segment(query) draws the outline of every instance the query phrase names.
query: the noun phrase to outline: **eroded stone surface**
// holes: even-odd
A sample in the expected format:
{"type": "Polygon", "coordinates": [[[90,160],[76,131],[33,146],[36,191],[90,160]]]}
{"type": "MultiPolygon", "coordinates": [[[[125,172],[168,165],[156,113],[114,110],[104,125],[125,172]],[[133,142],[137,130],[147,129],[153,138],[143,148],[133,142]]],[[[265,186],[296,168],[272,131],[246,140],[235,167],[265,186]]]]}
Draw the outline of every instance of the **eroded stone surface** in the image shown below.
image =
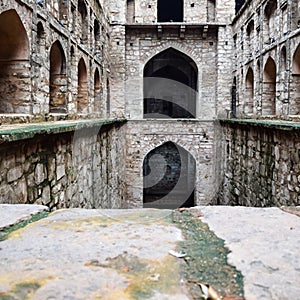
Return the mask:
{"type": "Polygon", "coordinates": [[[26,205],[22,204],[16,205],[5,204],[1,204],[0,207],[0,230],[11,226],[23,221],[30,219],[32,216],[42,212],[48,211],[48,207],[40,205],[26,205]]]}
{"type": "Polygon", "coordinates": [[[70,210],[61,210],[53,213],[48,217],[11,234],[7,240],[1,242],[0,281],[0,296],[28,295],[31,290],[32,299],[155,299],[158,294],[160,299],[189,299],[184,288],[180,283],[178,259],[169,255],[169,250],[176,248],[176,243],[182,239],[181,231],[172,224],[168,214],[164,211],[146,210],[124,211],[126,210],[110,211],[74,209],[70,210]],[[159,278],[155,280],[157,273],[159,278]]]}
{"type": "Polygon", "coordinates": [[[202,207],[199,208],[204,215],[203,219],[216,234],[221,238],[225,240],[225,245],[232,251],[229,255],[229,262],[235,266],[241,271],[244,277],[244,286],[245,296],[246,300],[259,299],[296,299],[300,293],[300,242],[299,238],[300,226],[300,219],[298,216],[284,212],[277,208],[222,207],[202,207]]]}

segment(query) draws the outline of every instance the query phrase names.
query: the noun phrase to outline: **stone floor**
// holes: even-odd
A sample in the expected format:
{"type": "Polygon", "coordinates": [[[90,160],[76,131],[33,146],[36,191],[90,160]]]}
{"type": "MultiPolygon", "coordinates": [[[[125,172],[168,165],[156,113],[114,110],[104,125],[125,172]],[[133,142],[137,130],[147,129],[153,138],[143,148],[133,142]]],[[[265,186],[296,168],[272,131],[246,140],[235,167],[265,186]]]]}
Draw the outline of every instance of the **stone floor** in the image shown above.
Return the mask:
{"type": "MultiPolygon", "coordinates": [[[[45,207],[24,205],[18,206],[0,205],[0,225],[3,233],[0,245],[0,299],[122,299],[194,299],[186,288],[185,280],[180,271],[182,259],[170,254],[170,250],[178,251],[178,244],[183,238],[182,232],[170,217],[171,211],[147,209],[135,210],[85,210],[81,209],[59,210],[38,221],[30,223],[23,228],[15,230],[11,225],[44,211],[45,207]]],[[[285,212],[277,208],[211,207],[198,207],[196,215],[209,225],[210,229],[219,237],[225,240],[226,246],[230,249],[229,262],[243,273],[245,299],[298,299],[300,294],[300,218],[294,214],[285,212]]]]}

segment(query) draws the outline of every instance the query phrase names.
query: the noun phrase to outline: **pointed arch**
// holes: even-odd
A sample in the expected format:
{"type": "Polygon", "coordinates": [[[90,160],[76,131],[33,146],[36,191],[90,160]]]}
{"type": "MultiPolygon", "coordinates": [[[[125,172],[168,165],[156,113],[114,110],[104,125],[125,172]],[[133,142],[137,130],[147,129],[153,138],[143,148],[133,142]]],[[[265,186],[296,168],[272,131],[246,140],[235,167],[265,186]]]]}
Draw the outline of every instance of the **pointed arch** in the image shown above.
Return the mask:
{"type": "Polygon", "coordinates": [[[276,65],[274,60],[270,57],[269,57],[266,62],[264,69],[263,78],[263,89],[262,110],[262,114],[265,115],[274,115],[276,112],[276,65]]]}
{"type": "Polygon", "coordinates": [[[87,113],[88,107],[88,81],[87,70],[85,62],[83,58],[82,57],[79,61],[78,66],[78,81],[77,100],[77,112],[80,113],[87,113]]]}
{"type": "Polygon", "coordinates": [[[276,21],[277,1],[278,0],[270,0],[266,3],[264,11],[264,36],[265,42],[266,44],[270,44],[274,42],[275,40],[276,33],[277,27],[276,21]]]}
{"type": "Polygon", "coordinates": [[[143,197],[144,207],[169,208],[173,209],[182,206],[194,206],[194,197],[196,166],[195,158],[185,149],[170,141],[168,141],[150,151],[145,157],[143,163],[143,197]]]}
{"type": "Polygon", "coordinates": [[[31,99],[30,63],[29,59],[30,51],[29,42],[27,34],[23,24],[19,16],[15,10],[11,9],[0,14],[0,113],[25,113],[29,114],[31,112],[31,108],[29,104],[31,99]]]}
{"type": "Polygon", "coordinates": [[[160,22],[183,22],[183,17],[184,11],[183,0],[158,0],[157,5],[157,21],[160,22]]]}
{"type": "Polygon", "coordinates": [[[196,118],[196,113],[197,86],[198,76],[198,70],[194,61],[189,57],[183,53],[171,47],[159,53],[150,59],[146,64],[144,68],[144,118],[196,118]]]}
{"type": "Polygon", "coordinates": [[[290,114],[295,115],[296,115],[300,114],[300,46],[299,44],[294,53],[292,63],[292,79],[290,97],[290,114]]]}
{"type": "Polygon", "coordinates": [[[66,60],[64,51],[60,42],[57,39],[52,45],[50,51],[50,94],[49,111],[52,113],[66,113],[66,95],[67,89],[66,66],[66,60]]]}
{"type": "Polygon", "coordinates": [[[101,88],[100,75],[99,70],[97,67],[94,73],[94,108],[95,112],[99,112],[100,111],[101,103],[101,88]]]}
{"type": "Polygon", "coordinates": [[[250,66],[247,72],[245,81],[246,85],[246,113],[250,113],[251,114],[253,113],[254,99],[254,73],[252,68],[250,66]]]}
{"type": "Polygon", "coordinates": [[[85,3],[84,0],[78,0],[78,10],[80,18],[78,18],[79,28],[81,28],[81,43],[85,44],[88,40],[88,36],[89,32],[88,27],[88,11],[85,3]]]}
{"type": "Polygon", "coordinates": [[[282,72],[286,71],[287,65],[287,53],[286,46],[283,46],[280,53],[281,70],[282,72]]]}

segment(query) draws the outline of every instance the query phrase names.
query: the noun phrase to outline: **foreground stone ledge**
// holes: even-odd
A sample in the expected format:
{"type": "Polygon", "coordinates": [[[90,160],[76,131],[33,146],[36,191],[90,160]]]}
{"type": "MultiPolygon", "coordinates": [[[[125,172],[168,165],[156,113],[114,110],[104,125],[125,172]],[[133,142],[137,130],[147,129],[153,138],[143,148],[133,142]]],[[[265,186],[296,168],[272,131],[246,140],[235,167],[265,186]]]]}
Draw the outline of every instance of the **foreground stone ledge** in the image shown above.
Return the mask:
{"type": "Polygon", "coordinates": [[[25,221],[29,220],[31,217],[40,213],[49,211],[49,208],[45,206],[41,205],[32,205],[20,204],[16,205],[8,204],[1,204],[0,207],[0,230],[10,227],[19,223],[25,221]]]}
{"type": "Polygon", "coordinates": [[[74,131],[79,129],[90,128],[99,126],[99,127],[112,124],[119,123],[123,123],[127,121],[124,119],[92,119],[90,120],[62,121],[52,122],[47,122],[24,124],[4,125],[0,127],[0,142],[7,142],[21,140],[31,138],[38,134],[54,134],[74,131]]]}
{"type": "Polygon", "coordinates": [[[260,127],[276,129],[283,130],[290,130],[288,131],[295,130],[300,130],[300,122],[296,122],[279,120],[274,120],[248,119],[221,119],[219,120],[221,124],[227,124],[246,125],[250,125],[260,127]]]}

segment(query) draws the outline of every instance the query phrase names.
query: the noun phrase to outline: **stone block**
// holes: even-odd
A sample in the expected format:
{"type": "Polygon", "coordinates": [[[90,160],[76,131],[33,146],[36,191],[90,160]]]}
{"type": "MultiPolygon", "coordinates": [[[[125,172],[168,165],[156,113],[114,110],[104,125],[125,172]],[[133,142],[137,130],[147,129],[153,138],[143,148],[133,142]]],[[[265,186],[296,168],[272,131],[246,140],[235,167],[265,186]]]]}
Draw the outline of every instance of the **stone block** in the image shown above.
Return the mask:
{"type": "Polygon", "coordinates": [[[23,173],[23,169],[22,166],[18,166],[8,170],[7,175],[7,182],[9,183],[17,180],[22,177],[23,173]]]}
{"type": "Polygon", "coordinates": [[[34,175],[35,184],[38,185],[42,183],[46,178],[47,177],[45,173],[45,169],[43,164],[39,163],[38,163],[35,168],[34,175]]]}
{"type": "Polygon", "coordinates": [[[61,179],[61,178],[65,176],[66,172],[65,174],[65,165],[58,165],[56,169],[56,177],[57,181],[61,179]]]}

